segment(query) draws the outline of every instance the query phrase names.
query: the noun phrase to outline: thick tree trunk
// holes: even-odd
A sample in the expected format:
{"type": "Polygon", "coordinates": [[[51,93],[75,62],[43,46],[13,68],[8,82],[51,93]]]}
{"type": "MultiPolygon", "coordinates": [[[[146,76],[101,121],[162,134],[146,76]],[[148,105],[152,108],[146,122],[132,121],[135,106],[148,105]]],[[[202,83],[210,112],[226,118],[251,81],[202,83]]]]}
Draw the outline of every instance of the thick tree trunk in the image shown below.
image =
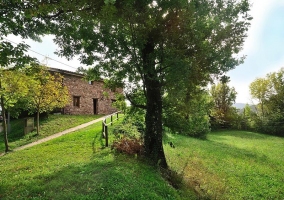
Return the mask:
{"type": "Polygon", "coordinates": [[[5,152],[8,152],[9,151],[8,136],[8,132],[7,123],[6,116],[5,112],[6,112],[4,105],[4,99],[2,95],[1,98],[1,105],[2,109],[3,123],[2,122],[3,126],[4,134],[3,134],[5,146],[5,152]]]}
{"type": "Polygon", "coordinates": [[[143,67],[144,77],[144,83],[146,91],[146,117],[145,115],[146,129],[144,139],[145,155],[153,165],[156,165],[163,168],[168,168],[164,152],[162,139],[163,135],[162,130],[162,88],[159,77],[158,78],[158,73],[155,68],[155,58],[153,55],[155,47],[154,39],[152,38],[153,34],[149,34],[149,37],[147,42],[142,50],[143,67]]]}
{"type": "Polygon", "coordinates": [[[162,130],[162,103],[161,88],[160,83],[156,80],[146,80],[147,100],[145,121],[146,123],[146,130],[144,138],[145,150],[145,156],[151,160],[152,164],[157,165],[163,168],[168,168],[164,152],[163,146],[162,135],[163,137],[162,130]]]}

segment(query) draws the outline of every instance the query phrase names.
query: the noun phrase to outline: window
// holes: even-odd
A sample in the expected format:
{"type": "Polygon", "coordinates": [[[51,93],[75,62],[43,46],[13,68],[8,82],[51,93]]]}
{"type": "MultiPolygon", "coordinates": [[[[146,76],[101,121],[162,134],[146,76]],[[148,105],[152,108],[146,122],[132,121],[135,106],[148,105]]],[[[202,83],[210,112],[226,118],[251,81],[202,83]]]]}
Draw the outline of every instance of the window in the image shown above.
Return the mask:
{"type": "Polygon", "coordinates": [[[76,107],[80,107],[80,96],[73,96],[73,106],[76,107]]]}

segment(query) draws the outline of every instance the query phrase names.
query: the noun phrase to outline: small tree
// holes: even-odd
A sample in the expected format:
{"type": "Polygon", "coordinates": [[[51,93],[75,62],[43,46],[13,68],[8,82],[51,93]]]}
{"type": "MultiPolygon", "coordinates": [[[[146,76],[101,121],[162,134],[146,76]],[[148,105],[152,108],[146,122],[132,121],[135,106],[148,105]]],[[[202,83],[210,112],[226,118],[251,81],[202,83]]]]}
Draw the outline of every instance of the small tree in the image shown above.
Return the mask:
{"type": "Polygon", "coordinates": [[[28,108],[32,113],[35,112],[37,113],[37,134],[39,134],[39,114],[45,112],[51,111],[57,108],[61,108],[65,106],[68,102],[69,96],[67,87],[63,85],[63,77],[59,74],[51,75],[45,67],[40,67],[39,71],[33,74],[32,77],[34,81],[30,89],[28,100],[28,108]]]}
{"type": "Polygon", "coordinates": [[[15,105],[19,100],[27,95],[28,91],[28,83],[30,83],[29,77],[28,77],[24,74],[16,70],[4,70],[0,68],[0,90],[1,104],[3,120],[4,136],[5,148],[5,152],[8,152],[9,150],[7,130],[6,115],[5,113],[15,106],[15,105]]]}
{"type": "Polygon", "coordinates": [[[230,88],[227,83],[228,82],[221,82],[217,84],[212,86],[210,91],[212,99],[214,105],[211,114],[215,119],[217,123],[216,125],[219,126],[229,126],[231,122],[234,117],[236,112],[233,110],[232,106],[235,101],[237,93],[234,88],[235,87],[230,88]]]}

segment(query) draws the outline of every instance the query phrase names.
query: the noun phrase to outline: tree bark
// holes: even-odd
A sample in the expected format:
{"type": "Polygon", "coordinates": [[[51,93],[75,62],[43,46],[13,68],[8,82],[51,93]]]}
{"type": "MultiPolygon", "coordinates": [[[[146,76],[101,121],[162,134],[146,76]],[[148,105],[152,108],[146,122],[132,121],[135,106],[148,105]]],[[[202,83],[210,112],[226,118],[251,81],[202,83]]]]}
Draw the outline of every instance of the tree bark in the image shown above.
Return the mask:
{"type": "Polygon", "coordinates": [[[8,152],[9,151],[8,136],[8,132],[6,120],[6,116],[5,112],[6,112],[4,105],[4,99],[2,95],[1,98],[1,105],[2,109],[3,123],[2,121],[3,126],[4,134],[3,134],[5,146],[5,152],[8,152]]]}
{"type": "Polygon", "coordinates": [[[147,80],[146,78],[147,100],[145,121],[146,123],[146,131],[144,137],[145,152],[145,156],[150,159],[151,162],[155,165],[157,165],[163,168],[167,168],[168,167],[164,153],[162,137],[163,137],[162,130],[162,104],[161,87],[159,82],[154,80],[147,80]]]}
{"type": "Polygon", "coordinates": [[[144,146],[145,150],[144,151],[145,155],[150,161],[154,165],[158,165],[159,167],[166,168],[168,167],[164,153],[162,137],[163,137],[162,128],[162,88],[159,77],[158,78],[158,73],[155,68],[155,60],[151,57],[154,50],[155,45],[151,36],[152,34],[149,35],[148,41],[145,45],[142,51],[143,66],[144,76],[144,83],[146,90],[146,114],[145,118],[146,128],[144,138],[144,146]]]}

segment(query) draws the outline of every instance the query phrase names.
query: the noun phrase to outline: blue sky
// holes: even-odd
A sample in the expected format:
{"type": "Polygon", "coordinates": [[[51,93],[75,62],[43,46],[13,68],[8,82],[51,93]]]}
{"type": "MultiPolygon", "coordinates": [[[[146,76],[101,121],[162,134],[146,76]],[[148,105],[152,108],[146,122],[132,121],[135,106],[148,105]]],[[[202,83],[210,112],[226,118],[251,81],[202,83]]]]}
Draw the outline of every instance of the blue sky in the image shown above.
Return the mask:
{"type": "MultiPolygon", "coordinates": [[[[236,101],[238,103],[248,103],[250,104],[254,102],[250,97],[249,92],[249,84],[258,77],[265,77],[266,73],[277,71],[284,66],[284,0],[251,0],[252,5],[250,13],[254,19],[251,22],[251,26],[248,32],[248,36],[245,42],[243,50],[239,55],[246,55],[245,63],[230,71],[227,75],[231,77],[230,85],[235,88],[238,94],[236,101]]],[[[57,57],[54,53],[58,47],[52,42],[53,36],[47,36],[43,38],[43,42],[39,43],[29,40],[25,42],[31,46],[31,49],[44,55],[66,64],[66,65],[47,59],[47,60],[42,56],[29,51],[30,55],[37,57],[39,61],[44,63],[51,67],[61,68],[67,70],[74,71],[77,67],[81,66],[77,57],[68,62],[66,59],[57,57]]],[[[20,42],[21,39],[11,36],[8,38],[15,42],[20,42]]]]}
{"type": "Polygon", "coordinates": [[[254,81],[258,77],[265,77],[267,73],[278,71],[282,67],[284,67],[284,49],[283,51],[284,43],[284,0],[254,0],[252,5],[251,14],[254,18],[251,22],[251,26],[248,32],[248,36],[245,42],[243,52],[242,50],[241,55],[246,55],[246,58],[243,64],[230,71],[228,74],[231,78],[231,82],[230,85],[234,87],[238,93],[236,102],[241,103],[252,103],[257,101],[252,100],[249,94],[249,84],[254,81]]]}

